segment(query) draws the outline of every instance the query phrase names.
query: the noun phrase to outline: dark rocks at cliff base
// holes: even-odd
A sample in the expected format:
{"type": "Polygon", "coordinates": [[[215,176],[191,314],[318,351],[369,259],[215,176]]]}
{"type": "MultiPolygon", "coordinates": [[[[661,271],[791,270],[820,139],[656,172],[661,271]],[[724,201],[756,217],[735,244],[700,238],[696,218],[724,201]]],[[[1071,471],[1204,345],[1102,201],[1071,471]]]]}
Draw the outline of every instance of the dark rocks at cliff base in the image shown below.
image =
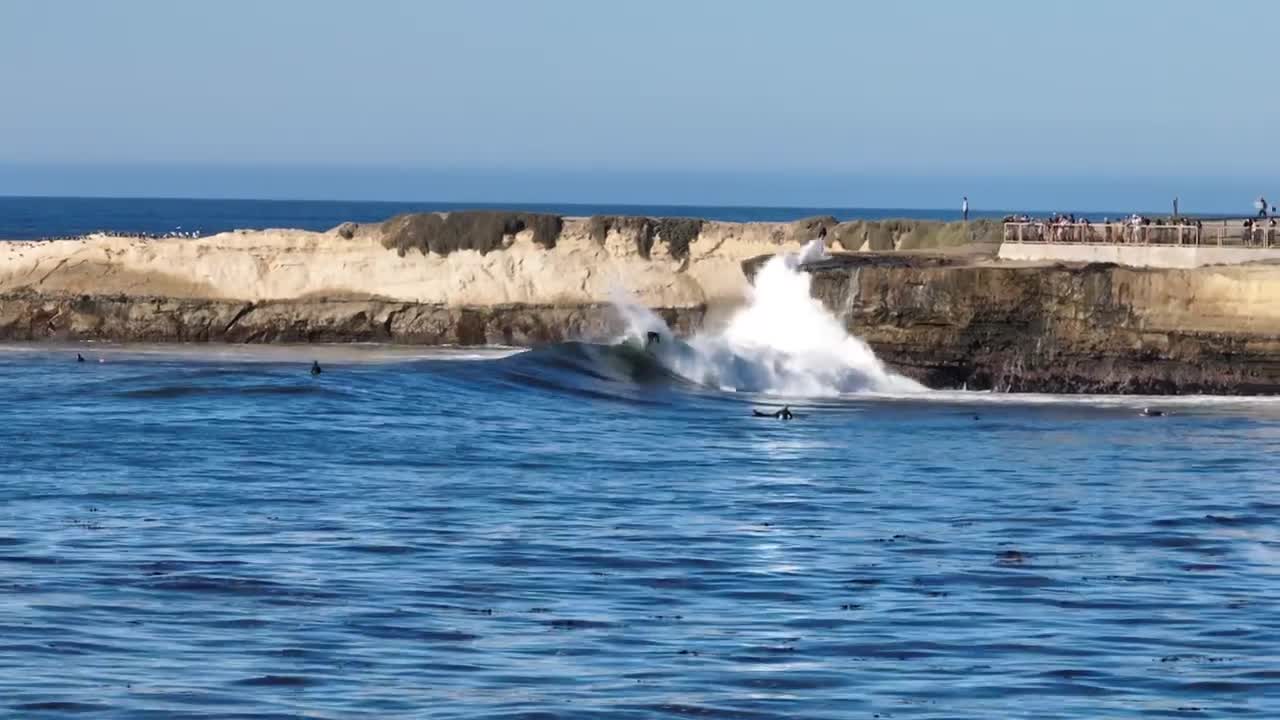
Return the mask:
{"type": "MultiPolygon", "coordinates": [[[[51,296],[26,292],[0,295],[0,341],[10,341],[221,342],[243,343],[390,342],[416,345],[489,345],[530,346],[573,339],[614,337],[624,329],[616,312],[607,303],[566,306],[516,304],[496,306],[454,307],[433,304],[370,300],[325,299],[266,301],[254,303],[226,300],[83,295],[51,296]]],[[[705,308],[655,308],[655,312],[678,334],[691,334],[701,325],[705,308]]]]}
{"type": "MultiPolygon", "coordinates": [[[[842,271],[852,267],[901,268],[940,267],[961,265],[966,262],[965,256],[932,255],[914,255],[879,253],[858,253],[854,255],[844,254],[836,254],[825,260],[806,263],[804,267],[812,274],[827,270],[842,271]]],[[[744,260],[740,265],[746,278],[753,278],[762,266],[774,257],[770,255],[764,255],[744,260]]]]}
{"type": "Polygon", "coordinates": [[[445,255],[458,250],[474,250],[482,254],[502,249],[506,238],[528,229],[533,230],[533,242],[547,249],[554,248],[563,227],[563,219],[557,215],[534,213],[490,211],[457,211],[446,214],[418,213],[399,215],[382,223],[383,245],[398,252],[403,257],[409,250],[445,255]]]}
{"type": "MultiPolygon", "coordinates": [[[[837,255],[812,271],[811,293],[827,307],[837,310],[850,332],[864,339],[886,365],[933,388],[1057,393],[1254,395],[1280,393],[1280,336],[1248,329],[1227,318],[1215,325],[1185,328],[1175,322],[1158,328],[1148,317],[1170,301],[1160,292],[1137,293],[1167,284],[1170,293],[1189,294],[1185,271],[1129,268],[1103,264],[1026,267],[965,262],[963,258],[876,254],[837,255]]],[[[742,263],[745,274],[752,277],[761,263],[754,260],[742,263]]]]}
{"type": "MultiPolygon", "coordinates": [[[[675,276],[692,266],[691,247],[699,237],[699,257],[794,246],[825,234],[829,247],[925,243],[931,251],[831,253],[829,258],[805,264],[812,295],[869,345],[887,366],[930,387],[1015,392],[1280,395],[1280,313],[1274,312],[1275,272],[1260,266],[1183,269],[1136,268],[1106,264],[1002,262],[972,240],[998,232],[999,223],[911,221],[838,222],[826,215],[785,223],[746,225],[681,218],[598,216],[585,221],[538,213],[469,211],[402,215],[376,225],[343,224],[322,238],[305,239],[322,249],[279,264],[281,268],[326,261],[321,250],[363,251],[337,238],[378,238],[390,250],[445,255],[458,250],[499,251],[521,232],[545,249],[563,240],[634,244],[636,256],[660,258],[661,271],[675,276]]],[[[83,247],[30,264],[17,253],[5,292],[0,290],[0,340],[104,340],[124,342],[392,342],[427,345],[530,344],[615,336],[622,329],[603,300],[576,302],[543,285],[521,295],[537,303],[457,305],[396,300],[368,292],[314,283],[286,298],[257,301],[201,298],[269,297],[292,282],[275,283],[276,253],[254,248],[258,275],[209,282],[210,269],[169,275],[152,264],[117,258],[108,242],[96,260],[73,258],[83,247]]],[[[679,336],[699,329],[706,306],[659,312],[679,336]]],[[[494,302],[503,303],[514,277],[497,277],[494,302]]],[[[749,279],[773,254],[740,263],[749,279]]],[[[281,248],[292,253],[305,236],[281,238],[281,248]]],[[[406,297],[450,298],[438,289],[406,297]]],[[[231,257],[247,250],[237,244],[220,249],[231,257]]],[[[681,293],[671,304],[691,302],[681,293]]]]}

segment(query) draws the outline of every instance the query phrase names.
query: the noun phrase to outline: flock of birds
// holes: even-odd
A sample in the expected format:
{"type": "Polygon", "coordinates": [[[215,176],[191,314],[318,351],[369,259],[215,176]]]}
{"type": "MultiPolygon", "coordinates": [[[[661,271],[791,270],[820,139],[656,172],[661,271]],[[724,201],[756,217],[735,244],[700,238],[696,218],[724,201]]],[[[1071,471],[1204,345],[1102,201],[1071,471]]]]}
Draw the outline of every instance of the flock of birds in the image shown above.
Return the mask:
{"type": "Polygon", "coordinates": [[[40,238],[41,241],[82,240],[94,236],[129,238],[156,239],[182,238],[193,239],[204,237],[200,230],[186,231],[179,228],[174,230],[162,233],[109,230],[101,230],[79,234],[58,236],[48,236],[40,238]]]}

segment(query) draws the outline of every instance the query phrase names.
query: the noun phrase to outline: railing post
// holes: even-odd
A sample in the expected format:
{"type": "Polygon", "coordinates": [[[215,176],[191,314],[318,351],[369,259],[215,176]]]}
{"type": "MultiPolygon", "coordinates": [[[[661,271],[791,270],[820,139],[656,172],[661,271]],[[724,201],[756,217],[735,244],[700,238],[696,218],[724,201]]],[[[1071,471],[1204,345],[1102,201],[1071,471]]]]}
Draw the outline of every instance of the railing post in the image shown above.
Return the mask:
{"type": "Polygon", "coordinates": [[[1203,223],[1145,224],[1103,222],[1097,225],[1083,222],[1065,223],[1053,223],[1036,221],[1004,223],[1002,233],[1003,242],[1055,244],[1131,244],[1144,246],[1165,245],[1180,247],[1202,247],[1206,246],[1260,248],[1267,249],[1280,248],[1280,229],[1267,224],[1255,223],[1249,226],[1224,219],[1221,223],[1209,226],[1213,236],[1206,237],[1203,223]]]}

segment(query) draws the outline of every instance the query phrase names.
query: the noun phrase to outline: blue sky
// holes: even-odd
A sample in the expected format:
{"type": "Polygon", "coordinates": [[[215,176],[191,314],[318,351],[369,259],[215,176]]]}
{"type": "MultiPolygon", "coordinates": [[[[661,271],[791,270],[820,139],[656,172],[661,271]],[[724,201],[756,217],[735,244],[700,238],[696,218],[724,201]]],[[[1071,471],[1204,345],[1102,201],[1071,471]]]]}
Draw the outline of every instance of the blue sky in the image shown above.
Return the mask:
{"type": "Polygon", "coordinates": [[[946,207],[968,192],[976,205],[1048,208],[1164,207],[1175,192],[1188,210],[1246,210],[1259,192],[1280,198],[1280,62],[1259,30],[1280,26],[1280,4],[1257,1],[1083,0],[1065,3],[1015,1],[651,0],[640,2],[477,0],[306,0],[175,2],[164,0],[8,0],[0,5],[0,84],[7,97],[0,119],[0,193],[365,198],[437,200],[718,203],[946,207]]]}

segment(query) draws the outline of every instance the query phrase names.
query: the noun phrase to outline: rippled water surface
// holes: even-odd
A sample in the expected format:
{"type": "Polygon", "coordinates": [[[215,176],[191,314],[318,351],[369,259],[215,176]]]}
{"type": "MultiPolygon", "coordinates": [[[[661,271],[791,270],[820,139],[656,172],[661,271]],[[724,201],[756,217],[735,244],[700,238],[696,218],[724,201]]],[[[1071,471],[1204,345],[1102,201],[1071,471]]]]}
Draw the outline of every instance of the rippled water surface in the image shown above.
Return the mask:
{"type": "Polygon", "coordinates": [[[1280,406],[1269,402],[1165,400],[1166,417],[1139,417],[1142,401],[953,395],[796,402],[791,423],[750,417],[773,400],[697,389],[580,345],[483,358],[365,349],[155,352],[140,348],[43,347],[0,350],[0,715],[135,717],[921,718],[1280,717],[1280,406]],[[325,366],[318,378],[305,372],[313,356],[325,366]]]}

